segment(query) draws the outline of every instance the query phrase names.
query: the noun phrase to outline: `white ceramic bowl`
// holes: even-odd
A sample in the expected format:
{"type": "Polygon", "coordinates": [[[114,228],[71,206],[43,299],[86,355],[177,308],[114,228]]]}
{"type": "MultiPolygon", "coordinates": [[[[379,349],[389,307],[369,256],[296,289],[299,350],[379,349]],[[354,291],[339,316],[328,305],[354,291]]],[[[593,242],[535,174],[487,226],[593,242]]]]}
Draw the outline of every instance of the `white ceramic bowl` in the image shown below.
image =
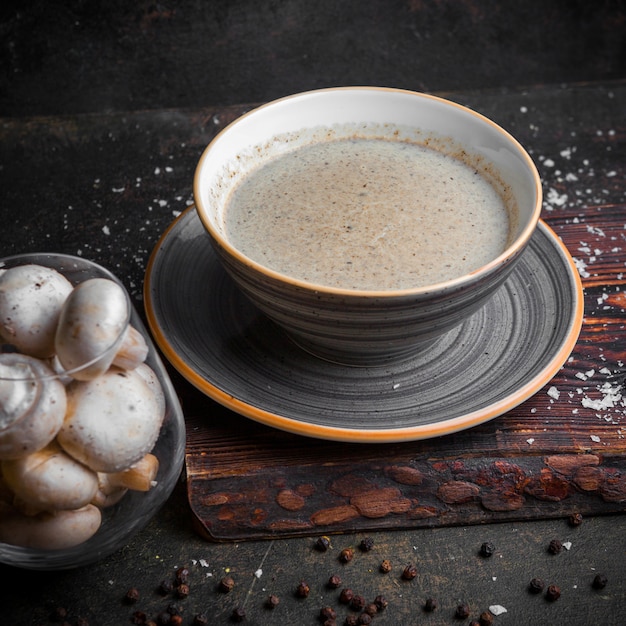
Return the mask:
{"type": "Polygon", "coordinates": [[[194,182],[195,203],[200,218],[221,261],[236,283],[261,310],[283,328],[298,345],[325,359],[355,365],[373,365],[411,355],[460,323],[481,306],[506,279],[534,232],[540,213],[542,201],[540,179],[532,160],[519,143],[498,125],[471,110],[440,98],[408,91],[373,87],[347,87],[312,91],[286,97],[255,109],[228,125],[207,147],[197,166],[194,182]],[[253,168],[275,156],[324,138],[330,128],[334,138],[354,136],[356,127],[360,137],[388,137],[397,130],[401,137],[420,142],[427,141],[447,152],[462,148],[484,171],[492,171],[514,198],[518,208],[510,244],[499,256],[471,273],[433,285],[395,290],[348,290],[309,283],[271,270],[241,253],[226,236],[224,210],[230,192],[253,168]]]}
{"type": "MultiPolygon", "coordinates": [[[[14,267],[34,264],[52,269],[64,276],[74,287],[91,278],[103,278],[116,282],[123,290],[123,307],[125,318],[120,334],[130,325],[142,335],[147,345],[147,354],[143,363],[151,369],[159,383],[149,388],[162,390],[161,401],[156,401],[163,421],[157,426],[156,441],[151,446],[150,453],[158,459],[158,471],[150,488],[146,491],[133,490],[121,491],[104,505],[100,499],[96,504],[101,516],[101,524],[94,534],[84,540],[72,538],[82,532],[78,526],[68,533],[70,545],[52,547],[22,516],[22,508],[14,509],[15,496],[24,495],[7,488],[6,476],[0,475],[0,562],[27,569],[42,570],[61,570],[87,565],[101,559],[126,545],[137,532],[146,525],[168,498],[179,478],[184,458],[185,428],[183,413],[169,377],[141,320],[121,282],[106,269],[86,259],[56,253],[20,254],[0,260],[0,271],[14,267]],[[18,533],[19,538],[14,542],[16,522],[25,531],[18,533]]],[[[49,384],[63,387],[82,382],[73,379],[88,367],[104,358],[108,359],[112,349],[106,348],[89,362],[63,372],[52,366],[43,377],[31,375],[27,378],[16,379],[13,374],[0,377],[3,398],[11,397],[6,392],[8,386],[25,383],[36,388],[49,384]]],[[[2,356],[14,357],[13,350],[6,336],[2,339],[2,356]]],[[[59,526],[49,525],[50,534],[57,543],[59,535],[59,526]]],[[[0,441],[5,444],[8,430],[0,428],[0,441]]],[[[117,337],[111,345],[114,351],[118,352],[119,342],[117,337]]],[[[43,512],[45,519],[52,520],[56,514],[43,512]]],[[[52,359],[41,357],[42,362],[51,367],[52,359]]],[[[0,465],[6,470],[6,456],[0,465]]],[[[16,424],[23,427],[23,417],[16,424]]],[[[93,511],[94,504],[87,505],[93,511]]]]}

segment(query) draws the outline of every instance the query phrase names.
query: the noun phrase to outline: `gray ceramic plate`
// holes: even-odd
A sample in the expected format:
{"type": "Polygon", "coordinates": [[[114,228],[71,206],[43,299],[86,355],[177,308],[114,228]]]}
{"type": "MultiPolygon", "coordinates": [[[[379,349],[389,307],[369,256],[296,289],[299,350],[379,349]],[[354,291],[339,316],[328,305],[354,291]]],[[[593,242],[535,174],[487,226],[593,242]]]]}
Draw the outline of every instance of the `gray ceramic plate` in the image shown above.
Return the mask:
{"type": "Polygon", "coordinates": [[[213,399],[244,416],[287,431],[319,438],[358,442],[404,441],[433,437],[464,429],[501,415],[533,395],[553,377],[571,353],[580,332],[583,315],[582,285],[571,257],[556,235],[541,221],[528,248],[510,278],[481,311],[442,338],[425,353],[398,364],[375,367],[348,367],[319,360],[298,348],[243,297],[220,266],[194,208],[183,213],[164,234],[151,255],[144,288],[148,322],[160,348],[176,369],[189,381],[213,399]]]}

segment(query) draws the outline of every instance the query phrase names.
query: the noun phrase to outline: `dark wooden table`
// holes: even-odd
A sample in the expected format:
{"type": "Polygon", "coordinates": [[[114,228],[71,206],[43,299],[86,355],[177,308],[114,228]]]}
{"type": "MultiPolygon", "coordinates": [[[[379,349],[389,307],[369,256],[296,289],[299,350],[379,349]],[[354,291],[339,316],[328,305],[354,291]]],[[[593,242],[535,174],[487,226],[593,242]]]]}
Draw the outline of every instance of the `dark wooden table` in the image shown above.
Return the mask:
{"type": "MultiPolygon", "coordinates": [[[[555,405],[544,388],[530,401],[534,428],[564,434],[533,449],[519,423],[507,415],[472,433],[419,444],[406,444],[394,453],[432,461],[438,454],[467,459],[489,448],[492,460],[498,456],[498,441],[504,441],[507,461],[566,454],[568,459],[594,456],[616,486],[611,499],[569,484],[585,512],[581,526],[569,525],[572,498],[538,499],[551,505],[522,516],[458,518],[455,526],[435,519],[428,525],[397,529],[392,522],[374,531],[357,523],[339,528],[327,553],[314,549],[319,532],[299,537],[212,542],[198,531],[198,521],[190,508],[185,474],[165,507],[125,549],[86,569],[56,573],[28,572],[1,565],[0,616],[8,624],[49,624],[57,607],[65,607],[70,625],[83,618],[91,625],[127,625],[136,610],[155,618],[169,607],[176,606],[188,625],[197,613],[206,613],[211,624],[229,623],[234,607],[244,607],[249,624],[316,624],[321,607],[335,607],[340,625],[349,611],[325,584],[332,574],[340,575],[345,586],[369,599],[384,594],[390,605],[373,619],[373,624],[469,624],[454,617],[456,605],[467,602],[474,618],[491,606],[505,607],[507,612],[494,618],[496,624],[623,624],[626,610],[626,518],[624,511],[626,418],[621,395],[611,407],[585,413],[584,429],[574,417],[583,397],[601,400],[603,381],[620,391],[626,374],[626,302],[623,292],[626,263],[626,81],[596,83],[448,92],[440,94],[482,112],[512,132],[535,158],[544,182],[544,215],[578,260],[585,287],[586,323],[574,356],[555,380],[569,391],[555,405]],[[156,588],[184,565],[190,570],[190,596],[160,595],[156,588]],[[562,594],[556,603],[528,593],[528,581],[535,576],[560,586],[562,594]],[[218,581],[229,573],[237,583],[228,595],[217,591],[218,581]],[[355,557],[348,565],[338,562],[340,551],[345,547],[355,547],[355,557]],[[294,590],[302,579],[311,587],[308,599],[297,598],[294,590]],[[496,552],[488,559],[478,554],[482,542],[493,542],[496,552]],[[123,600],[130,587],[137,587],[141,598],[132,606],[123,600]],[[602,591],[591,587],[595,574],[605,574],[609,582],[602,591]],[[406,565],[416,565],[416,579],[404,581],[400,574],[406,565]],[[427,597],[437,598],[439,607],[431,614],[421,608],[427,597]],[[278,595],[281,604],[272,611],[264,606],[269,593],[278,595]],[[546,549],[554,538],[567,546],[554,556],[546,549]],[[393,561],[393,571],[385,575],[378,570],[382,559],[393,561]],[[363,553],[358,547],[367,536],[374,540],[374,549],[363,553]],[[611,377],[576,375],[605,368],[611,377]]],[[[191,184],[195,165],[204,147],[220,128],[252,106],[233,105],[220,107],[4,118],[0,128],[1,254],[49,250],[85,256],[109,267],[125,283],[141,312],[142,284],[148,258],[161,233],[192,201],[191,184]]],[[[218,429],[225,441],[240,442],[256,436],[270,446],[281,445],[285,436],[233,415],[203,396],[172,370],[172,376],[193,432],[207,424],[218,429]]],[[[326,445],[289,435],[287,443],[307,451],[308,459],[328,452],[326,445]]],[[[364,462],[382,453],[363,448],[364,462]]],[[[350,449],[350,459],[357,459],[360,452],[350,449]]]]}

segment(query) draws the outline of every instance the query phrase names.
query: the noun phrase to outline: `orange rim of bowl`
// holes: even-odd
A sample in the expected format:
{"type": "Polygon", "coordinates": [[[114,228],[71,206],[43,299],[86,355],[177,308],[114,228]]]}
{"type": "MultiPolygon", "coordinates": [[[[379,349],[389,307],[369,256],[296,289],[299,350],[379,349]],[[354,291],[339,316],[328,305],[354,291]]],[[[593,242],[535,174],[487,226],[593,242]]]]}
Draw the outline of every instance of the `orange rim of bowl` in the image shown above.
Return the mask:
{"type": "Polygon", "coordinates": [[[196,209],[192,205],[184,212],[166,229],[149,258],[144,285],[144,296],[147,320],[156,342],[166,357],[184,378],[207,396],[229,409],[243,416],[272,427],[295,434],[326,440],[356,443],[390,443],[432,438],[471,428],[506,413],[531,397],[552,379],[570,355],[577,341],[582,325],[584,312],[583,289],[579,273],[569,252],[558,236],[543,220],[539,220],[558,245],[568,265],[575,284],[574,312],[566,340],[544,368],[513,394],[482,409],[460,416],[431,424],[422,424],[410,427],[383,429],[354,429],[313,424],[274,413],[249,404],[225,392],[195,372],[174,349],[165,336],[158,324],[150,293],[150,278],[157,253],[169,233],[187,212],[196,209]]]}

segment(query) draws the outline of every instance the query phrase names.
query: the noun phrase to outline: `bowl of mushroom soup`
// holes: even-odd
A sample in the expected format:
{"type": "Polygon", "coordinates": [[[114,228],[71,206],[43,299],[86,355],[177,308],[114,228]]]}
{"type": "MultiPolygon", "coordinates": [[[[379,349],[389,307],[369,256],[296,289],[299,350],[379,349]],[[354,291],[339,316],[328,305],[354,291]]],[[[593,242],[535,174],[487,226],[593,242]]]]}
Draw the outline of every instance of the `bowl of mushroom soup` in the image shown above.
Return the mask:
{"type": "Polygon", "coordinates": [[[146,330],[122,283],[108,270],[88,260],[67,255],[42,253],[19,255],[0,260],[0,562],[29,569],[66,569],[89,564],[123,547],[135,533],[144,527],[170,495],[180,474],[184,457],[185,429],[183,413],[167,373],[146,330]]]}

